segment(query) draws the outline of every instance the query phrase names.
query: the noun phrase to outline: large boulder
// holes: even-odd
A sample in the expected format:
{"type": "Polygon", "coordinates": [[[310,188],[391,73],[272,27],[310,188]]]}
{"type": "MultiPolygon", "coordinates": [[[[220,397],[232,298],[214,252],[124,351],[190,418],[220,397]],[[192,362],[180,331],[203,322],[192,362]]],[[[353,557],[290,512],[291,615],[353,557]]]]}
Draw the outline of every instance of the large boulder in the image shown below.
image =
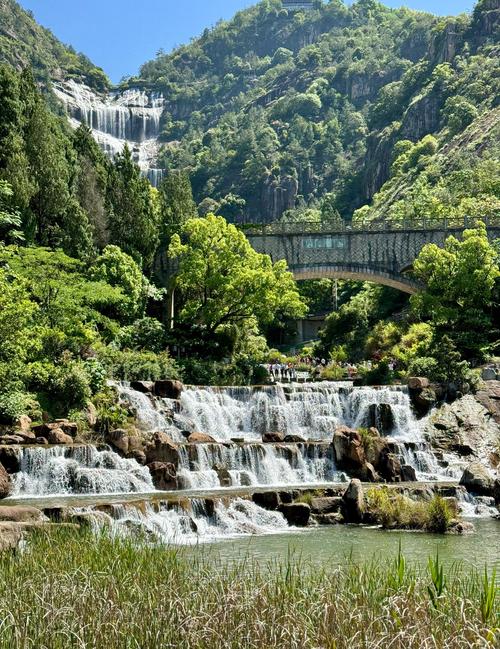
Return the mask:
{"type": "Polygon", "coordinates": [[[352,479],[342,498],[341,512],[346,523],[361,523],[366,509],[366,504],[362,485],[359,479],[352,479]]]}
{"type": "Polygon", "coordinates": [[[366,462],[366,458],[361,436],[358,431],[345,427],[339,427],[334,434],[333,442],[335,458],[336,463],[338,468],[349,471],[362,471],[366,462]]]}
{"type": "Polygon", "coordinates": [[[5,468],[7,472],[11,474],[19,472],[21,467],[21,454],[20,450],[14,447],[10,446],[0,446],[0,464],[5,468]]]}
{"type": "Polygon", "coordinates": [[[305,503],[293,503],[289,504],[284,504],[280,506],[279,510],[283,515],[290,526],[305,527],[309,521],[311,513],[311,509],[309,505],[305,503]]]}
{"type": "Polygon", "coordinates": [[[155,383],[151,381],[131,381],[131,388],[136,391],[146,394],[151,394],[154,390],[155,383]]]}
{"type": "Polygon", "coordinates": [[[74,422],[70,422],[69,420],[65,419],[56,419],[55,423],[64,433],[72,437],[72,438],[76,438],[78,434],[78,424],[74,422]]]}
{"type": "Polygon", "coordinates": [[[410,389],[409,392],[410,398],[415,409],[418,415],[423,416],[427,415],[431,409],[435,406],[438,400],[437,394],[433,387],[428,386],[421,389],[410,389]]]}
{"type": "Polygon", "coordinates": [[[338,513],[341,508],[343,500],[342,497],[316,497],[311,500],[311,509],[314,514],[321,515],[333,513],[338,513]]]}
{"type": "Polygon", "coordinates": [[[267,432],[262,435],[262,439],[264,443],[283,443],[285,439],[285,435],[283,433],[279,432],[267,432]]]}
{"type": "Polygon", "coordinates": [[[172,463],[156,462],[152,462],[148,467],[152,477],[153,483],[156,489],[164,491],[177,489],[177,475],[176,468],[172,463]]]}
{"type": "Polygon", "coordinates": [[[0,499],[6,498],[10,494],[11,486],[10,477],[5,468],[0,463],[0,499]]]}
{"type": "Polygon", "coordinates": [[[195,433],[191,433],[187,439],[188,443],[193,444],[210,444],[217,443],[214,438],[206,434],[198,432],[193,432],[195,433]]]}
{"type": "MultiPolygon", "coordinates": [[[[22,415],[16,420],[15,424],[15,428],[16,432],[19,432],[27,434],[31,434],[31,427],[32,421],[30,417],[26,415],[22,415]]],[[[35,437],[34,433],[32,437],[35,437]]]]}
{"type": "Polygon", "coordinates": [[[296,435],[286,435],[284,438],[284,442],[287,443],[306,443],[306,439],[300,436],[296,435]]]}
{"type": "Polygon", "coordinates": [[[252,499],[254,503],[265,509],[274,511],[278,509],[281,505],[279,493],[271,490],[270,492],[256,493],[252,494],[252,499]]]}
{"type": "Polygon", "coordinates": [[[404,482],[415,482],[417,481],[417,477],[415,469],[411,466],[406,464],[401,466],[401,480],[404,482]]]}
{"type": "Polygon", "coordinates": [[[65,419],[59,419],[54,422],[48,423],[44,423],[37,425],[32,428],[32,432],[34,433],[34,437],[44,437],[49,440],[50,443],[58,443],[56,442],[50,442],[50,435],[52,431],[61,432],[74,439],[78,433],[78,425],[65,419]]]}
{"type": "Polygon", "coordinates": [[[389,482],[401,482],[402,468],[399,456],[394,453],[388,452],[384,452],[381,457],[381,459],[377,468],[384,479],[389,482]]]}
{"type": "Polygon", "coordinates": [[[145,448],[146,460],[148,464],[155,462],[162,462],[174,465],[177,470],[180,462],[180,455],[178,446],[173,442],[169,436],[162,432],[154,433],[154,436],[145,448]]]}
{"type": "Polygon", "coordinates": [[[408,386],[410,390],[421,390],[429,387],[430,383],[428,378],[423,377],[410,377],[408,380],[408,386]]]}
{"type": "Polygon", "coordinates": [[[48,432],[47,439],[49,444],[56,445],[70,445],[74,443],[74,441],[72,437],[63,432],[63,430],[59,428],[53,428],[48,432]]]}
{"type": "Polygon", "coordinates": [[[484,466],[479,462],[473,462],[467,466],[460,481],[460,485],[465,486],[468,491],[481,495],[489,496],[493,496],[494,485],[495,481],[485,466],[484,466]]]}
{"type": "Polygon", "coordinates": [[[184,388],[182,382],[175,380],[159,380],[154,383],[154,387],[153,392],[157,397],[172,399],[176,400],[180,398],[184,388]]]}
{"type": "Polygon", "coordinates": [[[29,506],[0,506],[0,522],[32,523],[46,522],[48,520],[41,510],[37,508],[29,506]]]}
{"type": "Polygon", "coordinates": [[[372,404],[369,406],[368,417],[368,426],[377,428],[382,434],[389,434],[393,431],[395,424],[394,414],[390,404],[382,403],[378,404],[372,404]]]}
{"type": "Polygon", "coordinates": [[[105,437],[105,441],[112,446],[117,450],[124,455],[127,455],[129,451],[129,437],[127,431],[123,429],[115,429],[107,433],[105,437]]]}
{"type": "Polygon", "coordinates": [[[493,490],[493,498],[495,499],[495,503],[500,509],[500,478],[497,478],[494,483],[493,490]]]}

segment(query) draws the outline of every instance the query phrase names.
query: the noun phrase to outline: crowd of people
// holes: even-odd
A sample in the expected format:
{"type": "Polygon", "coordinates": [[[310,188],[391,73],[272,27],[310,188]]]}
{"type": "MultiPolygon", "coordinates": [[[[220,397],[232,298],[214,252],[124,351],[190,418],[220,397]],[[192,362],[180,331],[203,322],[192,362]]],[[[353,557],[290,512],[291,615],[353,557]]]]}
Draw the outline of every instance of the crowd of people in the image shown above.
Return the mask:
{"type": "MultiPolygon", "coordinates": [[[[277,381],[288,381],[292,382],[297,380],[297,366],[292,362],[282,362],[276,361],[269,364],[267,369],[272,380],[277,381]]],[[[297,359],[297,365],[309,372],[311,376],[318,375],[324,369],[330,366],[332,362],[328,363],[326,359],[317,357],[304,356],[297,359]]],[[[344,370],[346,378],[354,380],[362,372],[372,371],[374,363],[371,359],[357,364],[345,361],[333,363],[344,370]]],[[[388,368],[391,373],[397,369],[397,362],[392,359],[388,363],[388,368]]],[[[375,363],[379,360],[378,358],[375,363]]]]}

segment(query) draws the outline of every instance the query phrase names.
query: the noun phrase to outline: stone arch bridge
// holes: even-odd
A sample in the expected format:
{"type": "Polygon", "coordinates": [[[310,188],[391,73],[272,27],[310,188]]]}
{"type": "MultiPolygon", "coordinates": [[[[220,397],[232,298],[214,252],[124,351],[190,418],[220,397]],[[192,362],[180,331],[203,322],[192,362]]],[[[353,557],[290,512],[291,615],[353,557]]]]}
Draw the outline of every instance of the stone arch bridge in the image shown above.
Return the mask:
{"type": "MultiPolygon", "coordinates": [[[[391,286],[407,293],[416,293],[421,286],[409,275],[413,263],[425,244],[432,243],[442,246],[448,236],[453,235],[460,238],[465,228],[474,227],[475,219],[465,218],[461,219],[420,219],[408,221],[375,221],[340,225],[324,223],[277,223],[252,227],[245,231],[250,243],[256,251],[270,255],[273,261],[286,260],[291,271],[297,280],[327,278],[333,278],[368,281],[391,286]]],[[[500,214],[485,220],[490,240],[500,238],[500,214]]]]}

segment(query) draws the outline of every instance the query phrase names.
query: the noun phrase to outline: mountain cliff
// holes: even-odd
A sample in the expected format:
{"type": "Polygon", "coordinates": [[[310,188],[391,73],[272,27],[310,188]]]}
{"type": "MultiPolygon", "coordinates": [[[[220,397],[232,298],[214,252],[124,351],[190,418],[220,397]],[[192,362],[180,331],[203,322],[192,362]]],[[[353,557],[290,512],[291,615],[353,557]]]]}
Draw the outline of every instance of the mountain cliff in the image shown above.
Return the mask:
{"type": "Polygon", "coordinates": [[[498,94],[499,0],[481,0],[472,14],[443,19],[406,9],[392,10],[373,0],[359,0],[348,8],[339,0],[317,4],[312,12],[286,12],[278,0],[266,0],[205,32],[198,40],[143,65],[139,76],[128,80],[126,85],[164,94],[165,106],[160,125],[160,166],[168,170],[183,169],[189,173],[201,211],[215,210],[234,220],[271,221],[284,216],[294,219],[328,218],[337,213],[349,218],[354,210],[371,201],[394,172],[391,168],[397,154],[431,134],[436,137],[436,152],[442,147],[449,168],[464,148],[473,155],[476,149],[469,141],[461,143],[459,134],[465,127],[482,138],[481,155],[489,158],[498,133],[496,129],[498,94]]]}

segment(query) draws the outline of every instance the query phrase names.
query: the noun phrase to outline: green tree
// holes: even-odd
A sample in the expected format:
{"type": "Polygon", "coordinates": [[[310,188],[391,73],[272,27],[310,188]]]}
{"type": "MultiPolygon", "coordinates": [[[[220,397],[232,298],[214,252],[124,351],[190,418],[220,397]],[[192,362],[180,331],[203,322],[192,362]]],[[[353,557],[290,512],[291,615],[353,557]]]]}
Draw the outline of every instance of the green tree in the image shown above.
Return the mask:
{"type": "Polygon", "coordinates": [[[243,327],[256,319],[260,323],[270,323],[278,312],[290,317],[299,317],[305,313],[305,306],[300,297],[295,283],[284,262],[273,264],[268,256],[259,254],[253,250],[243,233],[220,217],[209,215],[203,219],[189,219],[182,229],[182,238],[177,234],[173,236],[169,249],[169,256],[178,260],[179,266],[177,285],[182,295],[183,303],[179,316],[181,320],[202,326],[209,334],[213,334],[225,326],[232,325],[243,327]]]}
{"type": "Polygon", "coordinates": [[[13,209],[11,205],[13,194],[11,185],[6,181],[0,179],[0,242],[12,243],[21,241],[25,238],[21,229],[22,224],[19,212],[13,209]]]}
{"type": "Polygon", "coordinates": [[[424,247],[414,264],[414,272],[417,278],[425,284],[426,289],[411,298],[412,311],[420,320],[430,322],[435,329],[437,338],[447,334],[458,351],[467,358],[482,358],[488,351],[492,326],[493,291],[497,279],[500,275],[497,252],[489,242],[486,227],[480,222],[474,229],[466,230],[461,241],[452,236],[447,239],[443,249],[434,244],[429,244],[424,247]]]}
{"type": "Polygon", "coordinates": [[[159,240],[158,225],[148,180],[142,177],[139,167],[134,161],[129,147],[125,146],[124,151],[116,156],[109,178],[108,189],[109,202],[112,209],[109,220],[110,241],[130,255],[147,270],[150,266],[159,240]]]}
{"type": "Polygon", "coordinates": [[[162,245],[168,245],[173,234],[180,232],[183,225],[188,219],[197,217],[198,215],[192,192],[191,184],[188,175],[181,171],[177,172],[175,171],[167,174],[159,188],[160,232],[162,245]]]}

